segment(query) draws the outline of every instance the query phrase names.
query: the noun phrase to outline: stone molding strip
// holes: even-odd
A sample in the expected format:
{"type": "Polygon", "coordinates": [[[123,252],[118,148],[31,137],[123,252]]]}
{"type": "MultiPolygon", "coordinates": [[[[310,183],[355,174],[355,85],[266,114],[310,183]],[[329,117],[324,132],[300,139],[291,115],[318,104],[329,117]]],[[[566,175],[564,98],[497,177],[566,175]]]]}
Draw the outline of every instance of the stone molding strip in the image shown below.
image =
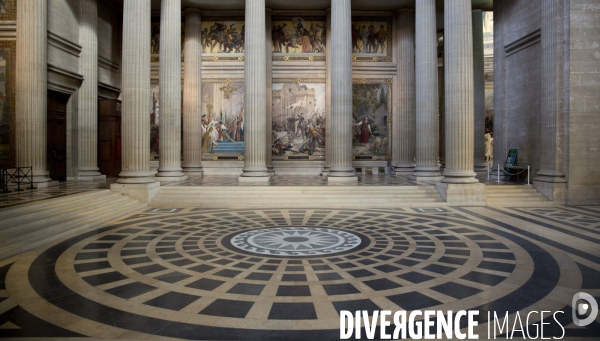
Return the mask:
{"type": "Polygon", "coordinates": [[[48,32],[48,44],[61,50],[76,57],[79,57],[82,50],[82,46],[74,43],[55,34],[49,31],[48,32]]]}
{"type": "Polygon", "coordinates": [[[79,88],[82,83],[84,78],[81,74],[75,73],[53,65],[48,64],[48,89],[68,94],[72,94],[79,88]]]}
{"type": "Polygon", "coordinates": [[[504,47],[506,55],[508,56],[523,50],[537,43],[541,43],[541,29],[538,29],[520,38],[513,42],[508,44],[504,47]]]}
{"type": "Polygon", "coordinates": [[[102,68],[106,69],[112,72],[116,72],[120,69],[120,65],[111,61],[111,60],[101,56],[98,56],[98,66],[102,68]]]}

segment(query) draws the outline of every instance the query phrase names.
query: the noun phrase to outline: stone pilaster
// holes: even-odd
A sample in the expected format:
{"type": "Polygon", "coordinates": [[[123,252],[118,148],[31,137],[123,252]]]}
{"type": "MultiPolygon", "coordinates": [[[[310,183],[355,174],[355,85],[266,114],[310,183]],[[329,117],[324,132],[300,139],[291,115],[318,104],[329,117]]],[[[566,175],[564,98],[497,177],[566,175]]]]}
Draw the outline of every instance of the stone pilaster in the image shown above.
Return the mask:
{"type": "Polygon", "coordinates": [[[265,0],[246,0],[245,21],[245,48],[244,69],[245,99],[244,136],[244,168],[239,180],[245,182],[265,182],[269,180],[266,164],[266,114],[267,101],[266,86],[266,59],[265,10],[265,0]]]}
{"type": "Polygon", "coordinates": [[[323,172],[323,176],[326,177],[329,173],[331,165],[331,90],[331,8],[328,8],[326,12],[326,78],[325,111],[325,120],[326,124],[325,141],[326,146],[325,151],[325,163],[323,172]]]}
{"type": "Polygon", "coordinates": [[[436,19],[435,0],[423,0],[415,2],[415,41],[415,55],[416,83],[416,166],[412,177],[418,180],[437,180],[442,179],[438,164],[439,148],[439,118],[438,95],[437,91],[438,87],[437,37],[436,30],[436,19]]]}
{"type": "Polygon", "coordinates": [[[273,93],[272,78],[273,80],[272,71],[272,29],[272,19],[271,21],[272,11],[270,8],[266,8],[265,19],[265,27],[266,67],[266,141],[265,145],[266,149],[266,165],[270,175],[274,175],[272,156],[273,152],[272,147],[273,138],[272,133],[272,124],[273,120],[272,115],[272,97],[273,93]]]}
{"type": "Polygon", "coordinates": [[[478,173],[486,173],[487,169],[487,164],[485,160],[485,90],[484,67],[484,54],[483,31],[483,10],[472,10],[473,39],[473,60],[474,90],[474,170],[478,173]]]}
{"type": "Polygon", "coordinates": [[[201,10],[194,8],[187,8],[185,11],[185,30],[184,53],[183,107],[183,161],[182,165],[184,173],[189,173],[202,174],[201,148],[202,130],[202,119],[201,82],[202,78],[201,63],[202,46],[201,35],[201,10]]]}
{"type": "Polygon", "coordinates": [[[445,85],[446,167],[444,171],[444,178],[437,185],[437,189],[449,205],[455,205],[474,206],[485,205],[485,185],[478,183],[473,170],[474,154],[474,143],[473,58],[471,4],[471,0],[444,0],[444,51],[445,85]]]}
{"type": "Polygon", "coordinates": [[[542,19],[541,30],[541,45],[542,53],[541,68],[542,72],[541,79],[541,127],[540,170],[534,180],[534,186],[549,199],[559,204],[565,204],[566,196],[566,181],[564,167],[564,76],[561,70],[564,63],[564,39],[563,2],[556,0],[542,1],[541,8],[542,19]]]}
{"type": "Polygon", "coordinates": [[[394,172],[409,173],[413,172],[415,165],[414,161],[415,157],[416,140],[416,131],[415,64],[415,13],[411,10],[400,10],[397,14],[397,40],[396,49],[398,52],[398,70],[396,92],[398,97],[394,101],[396,104],[398,114],[394,117],[393,124],[393,147],[392,145],[394,172]]]}
{"type": "Polygon", "coordinates": [[[159,150],[160,155],[158,172],[155,177],[162,181],[180,181],[188,178],[182,173],[181,162],[181,0],[162,0],[161,4],[159,68],[159,83],[160,87],[159,96],[161,111],[159,126],[160,141],[159,150]]]}
{"type": "Polygon", "coordinates": [[[80,56],[79,65],[80,74],[85,78],[79,90],[78,99],[78,170],[77,179],[90,181],[105,179],[106,177],[98,172],[97,162],[98,138],[98,48],[97,25],[98,16],[97,11],[97,0],[81,0],[79,3],[80,13],[79,42],[82,48],[80,56]]]}
{"type": "Polygon", "coordinates": [[[497,164],[503,164],[506,159],[508,150],[506,129],[507,125],[507,80],[506,69],[507,61],[505,49],[505,29],[503,5],[499,2],[495,2],[494,5],[494,95],[494,125],[493,129],[494,161],[493,168],[497,168],[497,164]]]}
{"type": "Polygon", "coordinates": [[[17,52],[19,56],[16,61],[16,166],[21,167],[31,166],[33,170],[33,182],[39,185],[51,181],[47,167],[47,132],[46,128],[47,120],[47,52],[48,0],[43,0],[37,1],[17,1],[17,10],[19,17],[17,24],[17,52]]]}
{"type": "Polygon", "coordinates": [[[146,184],[154,182],[150,168],[150,134],[149,115],[151,111],[149,98],[150,90],[150,50],[151,12],[150,2],[146,0],[128,0],[124,2],[123,19],[123,49],[122,72],[122,170],[118,184],[146,184]]]}
{"type": "Polygon", "coordinates": [[[331,121],[327,123],[331,128],[331,166],[327,179],[331,182],[356,182],[357,178],[352,163],[352,64],[351,25],[351,5],[349,0],[331,0],[331,45],[329,46],[331,59],[331,121]]]}

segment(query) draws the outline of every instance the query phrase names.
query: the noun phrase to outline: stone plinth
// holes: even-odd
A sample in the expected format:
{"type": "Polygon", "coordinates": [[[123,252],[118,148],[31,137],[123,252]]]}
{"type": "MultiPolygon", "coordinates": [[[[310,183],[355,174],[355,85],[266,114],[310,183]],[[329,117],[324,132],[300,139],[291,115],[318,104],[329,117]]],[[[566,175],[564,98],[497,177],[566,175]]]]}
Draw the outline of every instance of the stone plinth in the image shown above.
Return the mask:
{"type": "Polygon", "coordinates": [[[446,183],[438,182],[436,185],[436,189],[449,206],[486,206],[486,196],[485,185],[480,183],[460,184],[446,183]]]}
{"type": "Polygon", "coordinates": [[[158,191],[160,187],[160,182],[155,182],[151,183],[143,184],[138,183],[132,184],[127,184],[117,183],[111,184],[110,189],[111,192],[120,193],[124,195],[127,195],[131,198],[139,201],[143,203],[149,203],[154,197],[158,191]]]}

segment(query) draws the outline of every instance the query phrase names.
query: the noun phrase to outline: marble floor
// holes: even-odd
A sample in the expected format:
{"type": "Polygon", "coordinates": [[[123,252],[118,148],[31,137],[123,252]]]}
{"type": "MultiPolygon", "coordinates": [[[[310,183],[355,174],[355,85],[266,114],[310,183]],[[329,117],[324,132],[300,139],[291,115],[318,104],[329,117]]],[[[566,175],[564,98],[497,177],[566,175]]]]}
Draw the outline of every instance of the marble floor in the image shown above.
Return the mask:
{"type": "MultiPolygon", "coordinates": [[[[575,326],[571,316],[573,294],[584,291],[600,301],[600,207],[493,208],[444,208],[353,209],[282,209],[214,210],[194,208],[164,209],[150,208],[124,216],[101,227],[64,239],[0,262],[0,338],[54,337],[58,339],[88,337],[103,339],[162,339],[335,340],[340,338],[340,310],[477,310],[480,318],[476,330],[482,339],[486,339],[488,311],[503,316],[508,312],[511,326],[518,311],[523,318],[531,311],[562,311],[556,317],[567,338],[600,339],[600,317],[586,327],[575,326]]],[[[543,337],[560,337],[563,331],[547,312],[543,337]]],[[[93,189],[94,185],[72,185],[48,194],[93,189]]],[[[531,331],[539,324],[540,314],[532,314],[527,322],[531,331]]]]}

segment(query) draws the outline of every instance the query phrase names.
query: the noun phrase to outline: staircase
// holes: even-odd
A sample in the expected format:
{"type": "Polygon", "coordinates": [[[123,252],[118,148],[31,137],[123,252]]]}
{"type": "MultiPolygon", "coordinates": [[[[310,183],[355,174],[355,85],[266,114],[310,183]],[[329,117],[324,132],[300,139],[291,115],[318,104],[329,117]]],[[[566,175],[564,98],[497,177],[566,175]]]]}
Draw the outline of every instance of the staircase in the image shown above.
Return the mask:
{"type": "Polygon", "coordinates": [[[433,186],[183,186],[179,187],[171,186],[160,187],[159,191],[150,204],[151,207],[164,208],[189,207],[218,208],[358,208],[436,207],[447,206],[433,186]]]}
{"type": "Polygon", "coordinates": [[[23,252],[52,241],[68,236],[85,229],[97,226],[105,222],[147,206],[120,194],[112,193],[108,190],[100,190],[41,201],[36,203],[26,204],[0,210],[0,260],[23,252]]]}
{"type": "Polygon", "coordinates": [[[546,198],[530,185],[486,185],[486,198],[488,206],[512,206],[516,207],[529,206],[550,206],[554,204],[546,198]]]}

